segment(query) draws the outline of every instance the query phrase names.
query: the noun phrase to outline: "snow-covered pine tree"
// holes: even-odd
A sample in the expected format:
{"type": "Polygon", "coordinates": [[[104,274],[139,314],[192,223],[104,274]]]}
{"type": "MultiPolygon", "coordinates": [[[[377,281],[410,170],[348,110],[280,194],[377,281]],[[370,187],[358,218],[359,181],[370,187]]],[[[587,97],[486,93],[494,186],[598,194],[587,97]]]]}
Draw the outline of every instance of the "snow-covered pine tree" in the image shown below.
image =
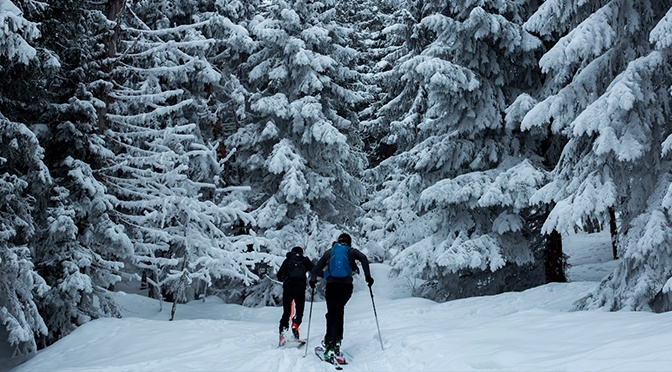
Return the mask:
{"type": "Polygon", "coordinates": [[[40,123],[33,127],[45,149],[45,162],[53,179],[54,189],[39,196],[40,206],[34,218],[37,225],[33,246],[35,254],[33,260],[36,270],[51,288],[36,302],[48,329],[48,334],[40,337],[39,346],[49,345],[69,333],[76,327],[93,318],[119,314],[106,292],[120,277],[120,259],[129,257],[132,251],[128,239],[123,236],[123,227],[110,221],[111,204],[105,199],[105,189],[95,177],[93,167],[100,166],[105,157],[113,155],[103,147],[103,142],[97,134],[97,120],[93,97],[88,87],[97,77],[100,56],[98,42],[106,21],[100,12],[76,1],[51,1],[41,17],[41,29],[43,34],[38,45],[54,52],[58,68],[41,74],[45,92],[38,92],[43,96],[35,119],[40,123]]]}
{"type": "Polygon", "coordinates": [[[38,25],[38,21],[42,18],[46,3],[32,0],[1,0],[0,5],[0,22],[3,26],[0,32],[0,112],[11,121],[23,123],[29,126],[36,122],[43,110],[46,99],[44,84],[45,80],[59,67],[58,62],[50,50],[37,46],[37,40],[41,35],[38,25]]]}
{"type": "Polygon", "coordinates": [[[435,36],[420,23],[424,17],[433,13],[436,9],[424,6],[425,1],[403,1],[399,8],[387,21],[379,36],[385,45],[384,54],[374,68],[374,80],[384,93],[381,100],[372,103],[371,108],[363,113],[365,117],[372,117],[363,123],[364,130],[386,145],[403,149],[409,148],[415,140],[415,128],[426,109],[426,95],[424,87],[419,82],[423,80],[415,70],[416,60],[425,48],[433,41],[435,36]]]}
{"type": "MultiPolygon", "coordinates": [[[[215,124],[208,130],[204,130],[204,136],[219,142],[218,149],[220,159],[226,159],[224,178],[227,184],[240,185],[240,176],[230,165],[229,159],[235,154],[235,149],[229,149],[225,143],[226,139],[240,128],[248,118],[248,112],[247,102],[249,95],[241,81],[246,79],[242,66],[255,46],[255,42],[249,37],[247,26],[256,13],[259,5],[259,0],[228,0],[214,2],[218,16],[226,17],[229,28],[220,27],[208,28],[206,35],[219,41],[221,46],[217,54],[209,59],[222,76],[220,83],[210,86],[208,105],[211,113],[211,119],[215,124]]],[[[202,18],[206,20],[210,13],[205,13],[202,18]]],[[[243,226],[247,230],[250,226],[243,226]]]]}
{"type": "Polygon", "coordinates": [[[668,146],[664,144],[670,133],[670,92],[671,80],[670,39],[672,1],[618,1],[551,1],[544,3],[525,27],[547,37],[564,34],[541,59],[541,66],[548,75],[551,85],[547,93],[523,120],[523,127],[550,126],[553,131],[568,136],[568,141],[553,173],[553,180],[535,195],[534,200],[555,205],[544,225],[544,230],[568,231],[585,218],[608,219],[610,208],[619,219],[618,241],[622,259],[614,273],[605,278],[597,290],[577,303],[577,308],[640,309],[672,310],[667,284],[672,276],[670,269],[670,224],[669,203],[666,198],[670,183],[668,146]]]}
{"type": "MultiPolygon", "coordinates": [[[[24,124],[11,122],[0,113],[0,337],[0,347],[3,351],[8,343],[12,351],[12,360],[0,360],[0,366],[8,366],[22,361],[37,351],[36,337],[47,334],[47,328],[38,310],[36,303],[36,295],[40,296],[49,289],[43,279],[36,273],[32,261],[34,253],[30,246],[36,229],[33,218],[36,196],[46,192],[51,181],[48,171],[42,162],[43,152],[35,136],[24,124]]],[[[0,1],[0,16],[9,7],[0,1]]]]}
{"type": "Polygon", "coordinates": [[[397,146],[397,153],[372,170],[372,175],[380,179],[381,189],[367,206],[373,212],[365,223],[373,227],[371,234],[383,240],[383,245],[401,251],[392,260],[393,274],[428,279],[421,291],[422,295],[440,300],[526,288],[544,282],[538,224],[530,223],[536,211],[527,200],[545,181],[545,173],[531,149],[532,139],[528,133],[520,133],[515,126],[504,120],[507,108],[519,94],[533,88],[537,81],[536,58],[541,47],[541,41],[521,28],[535,2],[475,1],[445,4],[439,1],[410,2],[408,10],[409,26],[398,28],[410,34],[406,54],[390,73],[393,93],[380,113],[391,128],[386,141],[397,146]],[[376,211],[383,213],[383,218],[378,217],[376,211]]]}
{"type": "Polygon", "coordinates": [[[203,133],[214,123],[208,102],[211,87],[223,84],[223,77],[209,61],[226,47],[220,40],[208,36],[212,29],[228,29],[229,38],[246,37],[245,32],[224,17],[207,11],[214,8],[214,2],[177,1],[145,2],[128,2],[116,14],[119,35],[109,40],[114,41],[114,64],[110,74],[110,87],[106,119],[107,136],[117,158],[103,169],[105,183],[113,197],[117,221],[125,225],[135,248],[134,263],[139,269],[147,271],[153,294],[159,298],[163,293],[176,302],[197,298],[215,279],[227,284],[228,289],[240,288],[258,278],[249,270],[254,263],[266,259],[261,255],[247,252],[248,245],[255,243],[243,235],[235,235],[231,228],[240,221],[251,224],[252,220],[244,211],[246,207],[234,190],[224,187],[221,181],[222,166],[217,156],[216,145],[209,143],[203,133]]]}
{"type": "MultiPolygon", "coordinates": [[[[389,132],[389,127],[380,122],[379,110],[384,103],[389,87],[381,83],[381,77],[385,72],[390,70],[399,56],[397,52],[404,44],[405,37],[396,30],[396,17],[400,17],[400,0],[380,0],[350,1],[339,1],[336,8],[339,23],[354,30],[350,34],[350,46],[357,50],[355,69],[360,73],[361,81],[358,90],[364,93],[364,99],[356,108],[360,123],[358,131],[363,143],[363,151],[367,154],[369,168],[379,164],[383,159],[392,154],[393,147],[383,141],[384,134],[389,132]]],[[[359,242],[365,245],[359,247],[365,249],[370,260],[383,261],[388,257],[388,251],[377,244],[377,240],[371,239],[366,239],[359,242]]],[[[366,234],[368,227],[359,232],[366,234]]]]}
{"type": "Polygon", "coordinates": [[[38,88],[43,69],[55,66],[48,51],[38,51],[35,41],[40,35],[37,23],[23,11],[34,11],[37,16],[41,4],[26,1],[14,2],[7,0],[0,0],[0,82],[0,352],[0,368],[6,368],[25,360],[37,351],[36,338],[47,333],[47,329],[37,307],[38,298],[49,288],[35,270],[32,260],[35,256],[32,244],[37,227],[34,215],[41,213],[42,197],[49,194],[51,179],[48,171],[42,160],[44,153],[35,135],[29,128],[35,116],[31,112],[36,102],[42,100],[42,91],[38,88]],[[6,349],[10,351],[7,359],[5,353],[6,349]]]}
{"type": "Polygon", "coordinates": [[[422,52],[433,40],[433,36],[420,24],[420,20],[433,12],[433,8],[424,8],[424,1],[403,1],[379,36],[387,47],[386,53],[374,68],[373,79],[381,92],[376,100],[360,114],[363,118],[362,129],[375,145],[375,149],[370,149],[375,155],[374,167],[366,172],[365,178],[370,186],[370,199],[364,206],[368,213],[361,220],[363,235],[370,250],[378,252],[389,250],[393,253],[421,239],[422,231],[415,237],[408,235],[414,232],[415,228],[399,234],[390,234],[394,231],[400,232],[407,224],[419,218],[414,208],[421,190],[418,184],[419,179],[398,168],[394,160],[379,164],[396,152],[401,152],[410,149],[416,138],[416,128],[426,110],[426,90],[422,83],[422,79],[415,69],[416,61],[422,52]]]}
{"type": "Polygon", "coordinates": [[[241,171],[241,180],[252,187],[252,201],[260,235],[269,239],[267,250],[276,255],[279,263],[288,249],[295,245],[303,246],[307,255],[314,256],[330,246],[340,228],[349,226],[356,217],[364,189],[358,177],[366,162],[357,133],[357,119],[353,108],[364,98],[356,88],[360,76],[354,69],[357,52],[346,44],[352,30],[335,22],[335,1],[274,0],[264,4],[264,12],[250,23],[251,34],[259,47],[249,56],[245,66],[249,73],[248,90],[253,93],[250,100],[252,114],[248,123],[229,139],[229,145],[237,151],[235,166],[241,171]]]}
{"type": "Polygon", "coordinates": [[[394,25],[396,13],[399,13],[399,0],[369,0],[365,1],[349,0],[337,2],[337,19],[339,23],[354,30],[350,35],[350,46],[357,50],[356,64],[355,69],[361,73],[361,91],[366,93],[365,99],[357,107],[359,119],[361,123],[359,129],[369,161],[369,167],[378,164],[383,158],[388,146],[380,140],[380,126],[373,125],[374,118],[381,105],[385,96],[385,92],[381,84],[377,84],[379,73],[391,69],[391,62],[382,60],[387,57],[395,50],[403,43],[398,39],[387,37],[391,34],[386,32],[388,26],[394,25]]]}
{"type": "Polygon", "coordinates": [[[113,299],[109,295],[107,291],[123,278],[124,259],[128,261],[132,257],[133,247],[122,226],[110,220],[113,209],[103,186],[100,182],[96,181],[89,165],[81,161],[68,157],[61,164],[69,170],[68,174],[57,180],[60,185],[56,187],[48,213],[47,226],[40,234],[42,238],[36,245],[37,257],[35,261],[39,272],[51,287],[40,302],[40,313],[48,314],[45,319],[50,333],[43,339],[44,345],[48,345],[67,335],[77,327],[93,319],[109,316],[120,317],[120,313],[113,299]]]}
{"type": "MultiPolygon", "coordinates": [[[[24,16],[24,12],[10,0],[0,0],[0,15],[2,22],[5,27],[1,30],[0,47],[0,55],[5,63],[1,65],[4,68],[10,64],[20,64],[27,65],[36,58],[37,52],[31,43],[35,39],[40,35],[37,23],[27,20],[24,16]]],[[[30,1],[24,2],[29,5],[30,1]]]]}

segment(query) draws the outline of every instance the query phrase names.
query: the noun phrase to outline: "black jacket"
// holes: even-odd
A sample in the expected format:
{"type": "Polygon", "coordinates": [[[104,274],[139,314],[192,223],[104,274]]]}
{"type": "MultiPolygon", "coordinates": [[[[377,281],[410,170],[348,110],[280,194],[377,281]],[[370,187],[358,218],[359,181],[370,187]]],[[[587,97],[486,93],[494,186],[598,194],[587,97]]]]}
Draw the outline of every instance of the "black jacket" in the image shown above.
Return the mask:
{"type": "MultiPolygon", "coordinates": [[[[368,278],[371,276],[368,258],[360,251],[352,247],[349,247],[348,252],[348,258],[352,271],[356,270],[356,265],[355,260],[359,261],[362,265],[365,277],[368,278]]],[[[332,249],[330,248],[322,256],[315,265],[311,272],[311,281],[316,281],[317,276],[323,277],[324,270],[330,260],[332,249]]],[[[330,276],[326,278],[327,283],[352,283],[353,281],[352,275],[346,277],[340,278],[330,276]]]]}
{"type": "MultiPolygon", "coordinates": [[[[301,255],[298,253],[290,251],[286,253],[286,258],[281,265],[277,273],[277,279],[283,283],[283,288],[290,286],[301,286],[305,288],[306,284],[306,279],[294,278],[288,278],[289,263],[291,255],[301,255]]],[[[306,272],[310,272],[314,268],[314,264],[306,256],[302,256],[304,265],[306,272]]]]}

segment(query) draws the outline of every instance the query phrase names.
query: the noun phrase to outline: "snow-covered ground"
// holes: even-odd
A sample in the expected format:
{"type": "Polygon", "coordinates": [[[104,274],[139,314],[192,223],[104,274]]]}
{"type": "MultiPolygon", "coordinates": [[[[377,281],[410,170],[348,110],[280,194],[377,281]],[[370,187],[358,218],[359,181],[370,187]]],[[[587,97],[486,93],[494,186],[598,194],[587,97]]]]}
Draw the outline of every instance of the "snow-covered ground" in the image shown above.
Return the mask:
{"type": "MultiPolygon", "coordinates": [[[[373,264],[375,304],[385,350],[381,350],[370,294],[364,282],[358,282],[353,296],[346,308],[346,323],[343,347],[352,357],[346,371],[672,371],[672,313],[658,314],[635,312],[570,312],[573,302],[592,289],[600,279],[614,268],[608,234],[600,233],[591,235],[579,234],[565,239],[565,249],[573,266],[569,272],[571,283],[546,285],[520,293],[511,293],[439,303],[409,296],[408,282],[387,279],[388,265],[373,264]]],[[[334,367],[318,360],[311,351],[323,337],[325,302],[314,302],[307,357],[302,349],[278,349],[276,335],[281,309],[273,307],[249,308],[224,303],[216,297],[178,306],[175,321],[169,322],[169,303],[160,312],[157,301],[136,295],[118,293],[118,298],[124,309],[124,319],[101,319],[88,323],[17,368],[15,372],[34,371],[333,371],[334,367]]],[[[307,334],[309,303],[301,332],[307,334]]]]}

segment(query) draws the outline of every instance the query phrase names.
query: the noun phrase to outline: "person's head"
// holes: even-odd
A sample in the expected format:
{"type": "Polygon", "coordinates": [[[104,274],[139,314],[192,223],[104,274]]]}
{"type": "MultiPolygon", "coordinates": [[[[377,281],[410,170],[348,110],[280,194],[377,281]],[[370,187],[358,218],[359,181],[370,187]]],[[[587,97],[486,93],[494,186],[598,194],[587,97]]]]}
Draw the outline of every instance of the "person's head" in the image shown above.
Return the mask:
{"type": "Polygon", "coordinates": [[[338,238],[338,243],[343,244],[349,246],[351,246],[352,242],[350,235],[349,235],[346,233],[342,233],[338,238]]]}
{"type": "Polygon", "coordinates": [[[291,251],[297,253],[301,255],[303,255],[303,249],[301,247],[297,246],[296,246],[294,247],[293,247],[291,251]]]}

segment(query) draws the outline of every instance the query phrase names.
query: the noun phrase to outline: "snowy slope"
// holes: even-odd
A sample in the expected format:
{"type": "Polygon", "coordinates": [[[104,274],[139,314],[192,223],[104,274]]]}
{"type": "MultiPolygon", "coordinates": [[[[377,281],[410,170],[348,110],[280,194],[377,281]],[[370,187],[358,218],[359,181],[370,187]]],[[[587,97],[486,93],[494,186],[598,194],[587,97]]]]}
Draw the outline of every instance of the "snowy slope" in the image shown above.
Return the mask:
{"type": "MultiPolygon", "coordinates": [[[[590,236],[581,235],[566,240],[566,248],[576,260],[569,274],[574,282],[565,284],[550,284],[523,292],[459,300],[439,304],[428,300],[408,297],[408,282],[387,279],[388,266],[381,264],[373,264],[374,294],[384,346],[381,351],[369,291],[363,282],[357,282],[356,292],[346,308],[345,340],[342,347],[354,357],[347,371],[538,371],[542,370],[585,371],[672,371],[672,314],[620,312],[570,312],[573,301],[592,289],[603,274],[616,264],[609,260],[608,235],[597,234],[590,236]]],[[[194,302],[178,307],[175,321],[169,322],[169,307],[166,303],[160,313],[157,301],[138,296],[119,293],[118,298],[124,305],[124,319],[99,319],[83,326],[67,337],[39,353],[36,357],[14,371],[332,371],[333,367],[318,360],[311,351],[323,336],[325,302],[314,302],[308,354],[304,359],[304,349],[276,349],[276,332],[281,309],[270,307],[252,309],[223,303],[212,296],[204,302],[194,302]]],[[[306,336],[310,304],[308,303],[302,331],[306,336]]]]}

